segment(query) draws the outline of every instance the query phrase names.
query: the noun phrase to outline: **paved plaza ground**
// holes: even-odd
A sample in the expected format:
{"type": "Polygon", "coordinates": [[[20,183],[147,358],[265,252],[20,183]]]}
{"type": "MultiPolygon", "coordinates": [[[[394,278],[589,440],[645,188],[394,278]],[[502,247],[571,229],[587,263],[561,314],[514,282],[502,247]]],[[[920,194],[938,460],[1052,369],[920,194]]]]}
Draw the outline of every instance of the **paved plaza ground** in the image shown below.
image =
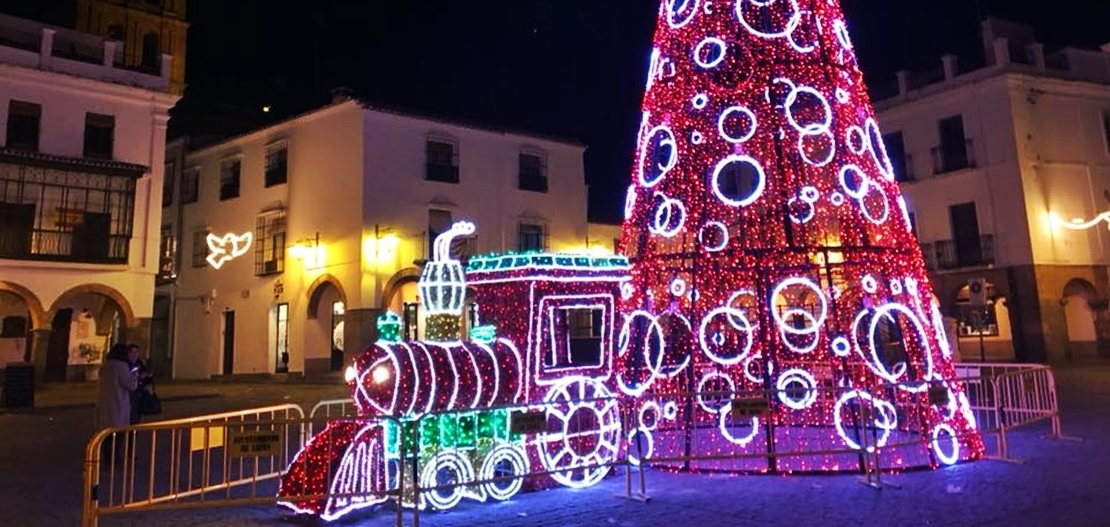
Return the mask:
{"type": "MultiPolygon", "coordinates": [[[[1018,431],[1012,437],[1011,454],[1028,460],[1024,465],[982,461],[939,470],[884,476],[884,480],[901,486],[875,491],[858,483],[858,476],[742,476],[673,474],[654,470],[647,472],[648,504],[614,498],[623,488],[623,477],[611,477],[597,487],[581,490],[558,489],[517,495],[512,501],[498,504],[464,503],[448,513],[422,513],[419,524],[433,527],[478,526],[618,526],[622,527],[685,526],[994,526],[1110,526],[1110,365],[1057,369],[1057,374],[1065,434],[1082,438],[1081,442],[1044,440],[1047,426],[1018,431]]],[[[39,394],[34,412],[0,412],[0,526],[68,526],[80,523],[81,469],[84,445],[93,432],[91,398],[95,392],[91,385],[47,386],[39,394]]],[[[165,401],[166,419],[287,402],[309,406],[317,400],[343,397],[348,393],[341,384],[299,384],[167,383],[158,389],[165,401]]],[[[103,518],[100,525],[217,526],[282,526],[315,524],[289,515],[272,505],[125,515],[103,518]]],[[[346,526],[392,526],[392,511],[382,510],[375,514],[355,514],[337,523],[346,526]]]]}

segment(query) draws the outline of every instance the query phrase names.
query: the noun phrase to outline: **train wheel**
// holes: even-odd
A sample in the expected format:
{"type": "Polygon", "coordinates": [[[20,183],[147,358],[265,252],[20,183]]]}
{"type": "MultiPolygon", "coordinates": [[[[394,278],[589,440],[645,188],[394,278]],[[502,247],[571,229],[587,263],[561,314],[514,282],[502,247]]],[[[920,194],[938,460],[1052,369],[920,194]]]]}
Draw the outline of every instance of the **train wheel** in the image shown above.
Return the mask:
{"type": "Polygon", "coordinates": [[[612,462],[616,460],[619,448],[621,426],[617,403],[611,392],[601,383],[591,378],[577,377],[565,381],[553,387],[545,399],[547,405],[548,431],[536,438],[541,460],[556,482],[569,487],[580,488],[596,484],[609,472],[612,462]]]}
{"type": "Polygon", "coordinates": [[[480,472],[480,479],[486,481],[483,485],[486,494],[496,500],[501,501],[509,499],[521,489],[523,482],[523,477],[529,473],[529,465],[528,458],[523,448],[506,443],[501,443],[489,452],[484,459],[480,472]]]}
{"type": "Polygon", "coordinates": [[[466,489],[466,483],[474,481],[474,475],[473,468],[470,462],[465,456],[453,451],[441,451],[430,460],[421,472],[420,484],[422,498],[435,509],[444,510],[452,508],[460,502],[466,489]]]}

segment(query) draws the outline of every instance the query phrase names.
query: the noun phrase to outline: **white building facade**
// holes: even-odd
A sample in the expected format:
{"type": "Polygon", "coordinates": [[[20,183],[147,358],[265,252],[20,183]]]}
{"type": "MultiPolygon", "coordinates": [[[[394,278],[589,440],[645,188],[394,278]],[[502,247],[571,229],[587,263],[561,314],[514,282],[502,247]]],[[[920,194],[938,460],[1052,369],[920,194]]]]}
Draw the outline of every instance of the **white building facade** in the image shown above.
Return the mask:
{"type": "Polygon", "coordinates": [[[430,241],[456,221],[467,220],[477,224],[477,236],[457,242],[452,250],[459,255],[515,251],[583,251],[587,242],[586,193],[582,145],[373,108],[339,96],[330,106],[221,143],[185,152],[177,183],[167,191],[164,231],[177,239],[173,268],[159,292],[169,304],[166,330],[176,377],[187,379],[226,375],[322,374],[340,370],[376,337],[376,319],[388,309],[402,315],[407,335],[419,338],[423,331],[416,284],[422,263],[430,256],[430,241]]]}
{"type": "Polygon", "coordinates": [[[166,123],[177,96],[169,93],[170,56],[162,54],[160,75],[118,67],[118,42],[0,14],[0,99],[0,276],[0,367],[9,362],[33,362],[38,378],[53,381],[79,379],[99,363],[108,344],[125,340],[147,346],[157,267],[161,209],[155,193],[161,189],[166,123]]]}
{"type": "Polygon", "coordinates": [[[961,355],[965,360],[1082,361],[1110,358],[1110,272],[1110,215],[1102,216],[1110,207],[1110,45],[1101,50],[1063,49],[1049,54],[1033,37],[1032,28],[991,18],[983,23],[985,66],[961,71],[958,57],[944,56],[942,67],[931,73],[899,73],[897,94],[876,95],[876,110],[886,135],[886,143],[907,200],[922,249],[945,314],[957,319],[961,355]],[[968,286],[973,283],[983,284],[984,296],[975,295],[968,286]]]}

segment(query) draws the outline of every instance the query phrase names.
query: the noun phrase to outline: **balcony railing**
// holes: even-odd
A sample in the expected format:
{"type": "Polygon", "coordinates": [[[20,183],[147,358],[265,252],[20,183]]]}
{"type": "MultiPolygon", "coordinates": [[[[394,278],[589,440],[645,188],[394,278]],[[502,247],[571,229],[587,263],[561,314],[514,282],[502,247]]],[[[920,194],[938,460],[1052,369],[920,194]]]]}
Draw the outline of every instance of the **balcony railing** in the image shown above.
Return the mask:
{"type": "Polygon", "coordinates": [[[126,264],[128,259],[130,236],[122,235],[110,235],[98,241],[88,236],[76,237],[73,231],[41,230],[20,231],[15,229],[0,230],[0,258],[26,260],[52,261],[74,263],[113,264],[126,264]]]}
{"type": "Polygon", "coordinates": [[[982,234],[979,239],[978,248],[966,248],[961,252],[954,240],[943,240],[934,242],[922,243],[921,246],[927,270],[932,271],[943,271],[995,265],[994,236],[987,234],[982,234]]]}
{"type": "Polygon", "coordinates": [[[978,165],[975,154],[974,141],[971,139],[966,139],[963,145],[950,146],[946,148],[938,146],[931,149],[934,171],[934,175],[944,174],[961,170],[972,168],[976,168],[978,165]]]}

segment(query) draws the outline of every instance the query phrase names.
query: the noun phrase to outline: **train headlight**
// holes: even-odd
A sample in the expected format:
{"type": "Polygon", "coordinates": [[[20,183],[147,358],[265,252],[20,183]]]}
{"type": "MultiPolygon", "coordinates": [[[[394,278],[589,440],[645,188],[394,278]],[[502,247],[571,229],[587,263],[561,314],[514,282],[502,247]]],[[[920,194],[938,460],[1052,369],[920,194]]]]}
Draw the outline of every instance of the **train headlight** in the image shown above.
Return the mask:
{"type": "Polygon", "coordinates": [[[390,377],[390,371],[384,366],[379,366],[372,371],[372,376],[374,383],[379,384],[386,382],[390,377]]]}

